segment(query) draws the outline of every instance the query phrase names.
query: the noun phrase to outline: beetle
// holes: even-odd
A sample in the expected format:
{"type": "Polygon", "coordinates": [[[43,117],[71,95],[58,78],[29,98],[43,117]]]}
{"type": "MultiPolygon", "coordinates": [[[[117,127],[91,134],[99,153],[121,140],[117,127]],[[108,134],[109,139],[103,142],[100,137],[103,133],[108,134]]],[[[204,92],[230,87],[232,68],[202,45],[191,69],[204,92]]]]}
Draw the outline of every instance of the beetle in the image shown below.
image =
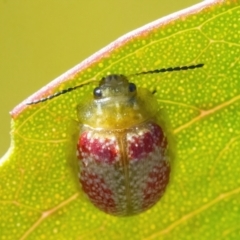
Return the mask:
{"type": "MultiPolygon", "coordinates": [[[[129,82],[128,77],[118,74],[113,74],[105,77],[99,82],[99,86],[93,90],[93,97],[88,101],[78,106],[77,111],[80,127],[79,136],[77,144],[77,156],[79,163],[79,180],[83,190],[86,194],[91,202],[99,209],[109,214],[117,216],[131,216],[145,211],[153,206],[160,200],[164,193],[169,182],[171,168],[170,166],[171,160],[168,155],[169,143],[161,121],[158,116],[158,104],[152,93],[146,89],[139,88],[133,83],[129,82]]],[[[141,72],[133,75],[139,75],[186,70],[204,67],[204,64],[197,64],[188,66],[158,69],[151,71],[141,72]]],[[[82,84],[64,90],[42,99],[27,103],[28,105],[35,104],[49,100],[58,96],[82,87],[87,84],[82,84]]]]}

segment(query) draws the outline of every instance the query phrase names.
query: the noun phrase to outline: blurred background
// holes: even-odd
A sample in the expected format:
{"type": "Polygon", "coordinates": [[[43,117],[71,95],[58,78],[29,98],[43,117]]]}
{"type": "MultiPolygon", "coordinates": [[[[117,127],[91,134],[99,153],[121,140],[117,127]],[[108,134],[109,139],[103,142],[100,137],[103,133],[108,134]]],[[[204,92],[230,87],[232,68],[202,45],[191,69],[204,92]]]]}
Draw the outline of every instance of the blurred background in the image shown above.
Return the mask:
{"type": "Polygon", "coordinates": [[[195,4],[202,1],[198,0],[143,0],[139,1],[135,0],[116,0],[112,1],[106,0],[99,1],[67,0],[0,0],[0,101],[1,105],[0,110],[1,121],[0,128],[0,157],[6,152],[10,144],[10,117],[9,113],[16,105],[35,92],[52,80],[119,37],[130,31],[135,29],[164,16],[195,4]]]}

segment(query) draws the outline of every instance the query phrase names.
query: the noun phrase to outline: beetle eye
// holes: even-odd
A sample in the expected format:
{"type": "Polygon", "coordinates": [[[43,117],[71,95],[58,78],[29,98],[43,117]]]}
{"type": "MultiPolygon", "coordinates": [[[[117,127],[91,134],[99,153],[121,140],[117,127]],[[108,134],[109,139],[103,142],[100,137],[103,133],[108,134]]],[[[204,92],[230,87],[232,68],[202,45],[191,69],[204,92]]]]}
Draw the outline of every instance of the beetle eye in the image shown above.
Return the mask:
{"type": "Polygon", "coordinates": [[[102,92],[100,88],[98,87],[97,87],[93,90],[93,94],[95,98],[101,98],[102,96],[102,92]]]}
{"type": "Polygon", "coordinates": [[[133,83],[129,83],[129,92],[135,92],[136,90],[136,85],[133,83]]]}

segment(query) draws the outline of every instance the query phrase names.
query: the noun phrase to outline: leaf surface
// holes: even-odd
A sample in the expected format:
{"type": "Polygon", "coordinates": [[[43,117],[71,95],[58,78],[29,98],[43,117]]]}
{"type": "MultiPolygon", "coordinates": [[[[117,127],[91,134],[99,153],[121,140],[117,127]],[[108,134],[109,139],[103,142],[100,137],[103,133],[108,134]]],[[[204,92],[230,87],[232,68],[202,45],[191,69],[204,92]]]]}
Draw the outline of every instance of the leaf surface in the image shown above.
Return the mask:
{"type": "Polygon", "coordinates": [[[97,80],[111,73],[130,75],[134,73],[165,67],[188,65],[204,62],[204,68],[190,71],[150,75],[136,76],[131,78],[138,86],[158,91],[155,95],[157,99],[175,143],[171,150],[175,156],[172,166],[171,181],[164,196],[155,207],[140,215],[125,218],[113,217],[97,210],[82,193],[78,182],[75,152],[76,139],[78,134],[77,105],[85,101],[91,92],[94,84],[87,85],[80,89],[43,103],[26,107],[25,101],[12,110],[12,143],[10,149],[1,160],[0,177],[1,214],[0,219],[0,239],[153,239],[240,239],[240,166],[239,162],[240,148],[240,66],[239,62],[240,50],[240,1],[207,1],[149,24],[122,37],[55,80],[32,96],[27,101],[38,99],[64,89],[83,83],[92,79],[97,80]]]}

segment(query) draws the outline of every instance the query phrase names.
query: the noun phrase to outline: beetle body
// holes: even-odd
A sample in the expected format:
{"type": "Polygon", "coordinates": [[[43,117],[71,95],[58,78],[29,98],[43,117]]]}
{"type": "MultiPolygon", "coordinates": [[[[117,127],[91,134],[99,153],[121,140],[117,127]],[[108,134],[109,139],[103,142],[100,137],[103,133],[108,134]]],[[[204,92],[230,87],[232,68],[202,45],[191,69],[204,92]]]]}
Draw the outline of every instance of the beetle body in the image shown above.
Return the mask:
{"type": "Polygon", "coordinates": [[[168,142],[160,122],[157,117],[157,103],[153,96],[149,91],[142,89],[137,89],[133,83],[129,83],[127,78],[122,75],[111,75],[104,78],[100,81],[99,87],[94,90],[94,98],[89,100],[84,104],[78,107],[78,117],[81,124],[79,137],[77,147],[77,153],[79,161],[79,179],[83,190],[94,205],[101,210],[107,213],[118,216],[128,216],[143,212],[157,203],[162,196],[169,182],[170,167],[167,154],[168,142]]]}

